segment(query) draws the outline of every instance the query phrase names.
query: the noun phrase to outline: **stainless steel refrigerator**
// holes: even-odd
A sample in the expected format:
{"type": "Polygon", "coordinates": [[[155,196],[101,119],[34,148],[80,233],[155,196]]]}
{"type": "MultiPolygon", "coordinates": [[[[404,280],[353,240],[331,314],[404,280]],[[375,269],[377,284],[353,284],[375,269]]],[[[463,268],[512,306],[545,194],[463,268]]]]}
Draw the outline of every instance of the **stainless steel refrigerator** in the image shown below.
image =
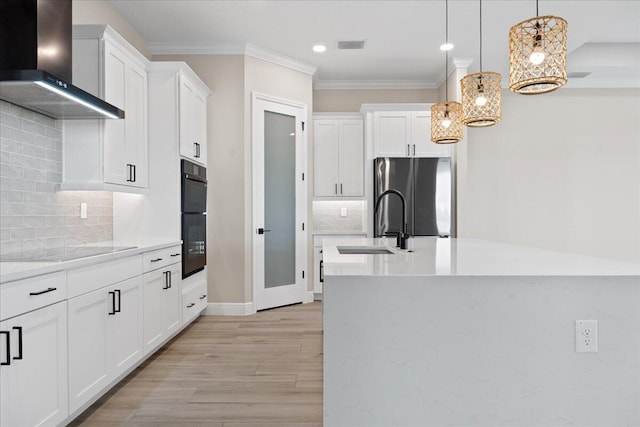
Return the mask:
{"type": "MultiPolygon", "coordinates": [[[[407,231],[412,236],[451,236],[454,227],[452,213],[452,167],[450,158],[375,158],[374,163],[374,207],[379,195],[385,191],[392,189],[400,191],[405,197],[407,204],[407,231]]],[[[402,207],[400,198],[392,194],[384,197],[381,202],[378,211],[373,213],[374,237],[380,237],[402,230],[402,207]]]]}

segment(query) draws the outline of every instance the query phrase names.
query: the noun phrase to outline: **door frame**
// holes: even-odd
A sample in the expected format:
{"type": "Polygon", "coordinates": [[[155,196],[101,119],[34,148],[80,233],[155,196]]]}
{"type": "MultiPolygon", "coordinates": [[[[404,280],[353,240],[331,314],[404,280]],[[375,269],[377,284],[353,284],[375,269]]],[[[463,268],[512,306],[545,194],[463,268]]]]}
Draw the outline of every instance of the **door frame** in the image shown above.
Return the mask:
{"type": "Polygon", "coordinates": [[[264,170],[264,141],[260,140],[258,135],[263,133],[263,129],[259,129],[258,123],[264,123],[257,120],[258,115],[264,115],[265,106],[270,106],[275,109],[279,107],[293,108],[299,110],[300,121],[304,124],[304,128],[296,130],[296,146],[302,149],[296,149],[296,221],[297,225],[296,230],[296,302],[304,302],[307,291],[308,275],[307,260],[308,254],[307,241],[309,226],[307,210],[307,201],[308,193],[307,188],[308,176],[307,171],[308,129],[306,104],[256,92],[252,92],[252,122],[252,146],[252,236],[252,266],[253,304],[255,312],[270,307],[271,301],[260,301],[258,295],[264,280],[258,273],[262,273],[258,261],[260,252],[264,253],[264,238],[257,234],[257,229],[264,226],[264,218],[259,218],[259,203],[263,203],[258,196],[257,188],[264,188],[264,182],[259,172],[264,170]],[[304,232],[301,228],[304,223],[304,232]]]}

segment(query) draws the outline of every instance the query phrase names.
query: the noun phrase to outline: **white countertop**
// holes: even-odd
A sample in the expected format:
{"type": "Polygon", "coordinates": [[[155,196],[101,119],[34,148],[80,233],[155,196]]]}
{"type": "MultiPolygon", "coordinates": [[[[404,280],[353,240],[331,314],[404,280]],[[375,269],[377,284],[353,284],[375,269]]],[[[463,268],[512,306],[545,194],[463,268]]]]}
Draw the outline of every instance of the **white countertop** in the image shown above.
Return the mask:
{"type": "Polygon", "coordinates": [[[93,256],[86,257],[67,261],[57,262],[0,262],[0,284],[60,271],[64,271],[104,262],[128,257],[155,250],[181,245],[181,240],[176,241],[145,241],[141,242],[123,241],[96,242],[83,245],[88,247],[99,246],[109,246],[118,247],[135,246],[135,248],[93,256]]]}
{"type": "Polygon", "coordinates": [[[324,276],[383,276],[406,275],[471,276],[640,276],[640,265],[626,262],[551,251],[484,240],[428,237],[409,238],[408,248],[413,253],[395,248],[395,238],[323,238],[323,251],[324,276]],[[338,253],[337,246],[389,246],[395,254],[383,255],[347,255],[338,253]]]}

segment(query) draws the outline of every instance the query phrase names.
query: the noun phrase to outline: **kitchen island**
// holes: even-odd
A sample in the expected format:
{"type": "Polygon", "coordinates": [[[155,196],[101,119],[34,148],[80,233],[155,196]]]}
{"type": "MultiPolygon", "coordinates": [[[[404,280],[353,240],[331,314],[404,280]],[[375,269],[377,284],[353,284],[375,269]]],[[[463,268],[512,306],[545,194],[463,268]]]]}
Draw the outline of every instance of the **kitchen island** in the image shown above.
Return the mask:
{"type": "Polygon", "coordinates": [[[392,247],[391,254],[339,254],[339,247],[385,246],[396,241],[392,239],[325,239],[323,243],[324,283],[324,426],[558,426],[563,425],[640,426],[640,265],[471,239],[413,238],[406,252],[392,247]],[[597,352],[576,353],[576,320],[597,320],[597,352]]]}

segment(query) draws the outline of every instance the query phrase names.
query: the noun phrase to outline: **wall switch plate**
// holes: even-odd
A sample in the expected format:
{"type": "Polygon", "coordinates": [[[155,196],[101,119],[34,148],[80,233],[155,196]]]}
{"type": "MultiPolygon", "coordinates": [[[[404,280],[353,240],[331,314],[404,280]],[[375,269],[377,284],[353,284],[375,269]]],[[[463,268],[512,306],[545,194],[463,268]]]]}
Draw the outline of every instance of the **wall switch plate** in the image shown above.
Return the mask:
{"type": "Polygon", "coordinates": [[[597,320],[576,320],[576,352],[598,352],[598,347],[597,320]]]}
{"type": "Polygon", "coordinates": [[[341,208],[340,211],[341,217],[346,217],[347,215],[347,208],[345,207],[341,208]]]}
{"type": "Polygon", "coordinates": [[[87,204],[85,203],[81,203],[80,208],[80,218],[83,219],[87,219],[87,204]]]}

